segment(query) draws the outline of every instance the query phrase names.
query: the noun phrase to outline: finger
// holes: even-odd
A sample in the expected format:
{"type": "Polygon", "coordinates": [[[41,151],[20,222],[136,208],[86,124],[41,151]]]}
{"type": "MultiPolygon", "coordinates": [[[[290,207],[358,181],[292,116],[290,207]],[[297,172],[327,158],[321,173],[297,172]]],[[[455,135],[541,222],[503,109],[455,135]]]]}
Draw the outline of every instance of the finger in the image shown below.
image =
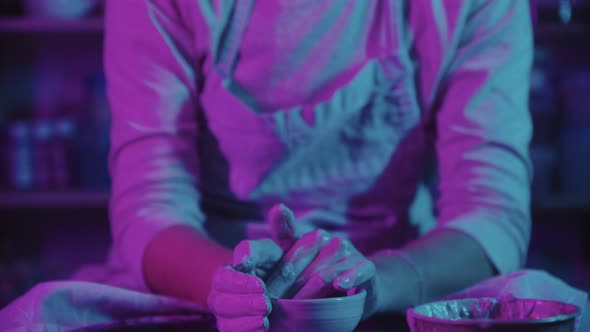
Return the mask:
{"type": "Polygon", "coordinates": [[[267,297],[262,294],[252,294],[244,295],[224,293],[216,292],[212,292],[208,302],[210,309],[214,312],[217,317],[230,318],[249,316],[267,316],[271,311],[271,304],[267,297]]]}
{"type": "Polygon", "coordinates": [[[283,255],[283,252],[277,244],[270,239],[264,239],[262,240],[246,240],[242,241],[234,248],[233,261],[233,266],[241,266],[240,271],[242,272],[256,275],[262,278],[266,277],[265,273],[261,273],[259,272],[269,271],[279,262],[283,255]]]}
{"type": "Polygon", "coordinates": [[[217,320],[217,326],[220,332],[262,332],[267,331],[269,326],[269,322],[267,317],[257,316],[251,316],[249,317],[243,317],[226,319],[222,318],[217,320]]]}
{"type": "Polygon", "coordinates": [[[333,285],[335,289],[343,291],[347,291],[368,281],[374,277],[376,273],[376,268],[373,262],[369,260],[365,259],[360,262],[354,267],[340,276],[334,281],[333,285]]]}
{"type": "Polygon", "coordinates": [[[307,282],[293,297],[293,299],[312,299],[323,298],[328,297],[333,290],[331,283],[330,278],[324,278],[318,275],[316,275],[307,281],[307,282]]]}
{"type": "Polygon", "coordinates": [[[354,256],[350,256],[343,259],[337,263],[324,268],[324,269],[315,273],[309,278],[305,282],[301,288],[297,292],[293,298],[296,299],[310,299],[327,297],[336,292],[337,289],[333,288],[333,283],[336,278],[350,270],[365,259],[362,255],[356,255],[354,256]]]}
{"type": "Polygon", "coordinates": [[[333,236],[325,246],[321,248],[316,258],[305,269],[297,280],[294,287],[296,288],[291,290],[295,292],[302,286],[315,274],[319,271],[330,265],[333,265],[339,262],[344,258],[357,254],[360,255],[356,249],[348,240],[333,236]]]}
{"type": "Polygon", "coordinates": [[[268,214],[268,219],[271,237],[281,248],[285,252],[289,250],[298,239],[295,216],[289,208],[282,204],[277,204],[272,207],[268,214]]]}
{"type": "Polygon", "coordinates": [[[295,243],[293,247],[285,256],[278,266],[276,270],[269,278],[266,283],[269,296],[273,298],[283,298],[304,269],[314,260],[320,250],[331,238],[328,233],[322,230],[316,230],[305,235],[295,243]]]}
{"type": "Polygon", "coordinates": [[[255,276],[239,272],[230,267],[222,267],[215,273],[213,283],[213,289],[219,292],[241,294],[264,294],[266,289],[262,280],[255,276]]]}

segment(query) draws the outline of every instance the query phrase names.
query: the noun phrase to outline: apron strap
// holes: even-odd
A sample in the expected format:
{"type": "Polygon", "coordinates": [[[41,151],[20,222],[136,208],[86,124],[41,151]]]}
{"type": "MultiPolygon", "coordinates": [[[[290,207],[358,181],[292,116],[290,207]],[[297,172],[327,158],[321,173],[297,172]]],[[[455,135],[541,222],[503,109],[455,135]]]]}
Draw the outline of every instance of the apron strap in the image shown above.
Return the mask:
{"type": "Polygon", "coordinates": [[[214,65],[219,74],[224,78],[232,77],[239,55],[239,49],[253,9],[254,0],[223,0],[220,20],[216,26],[213,43],[213,49],[214,65]]]}
{"type": "Polygon", "coordinates": [[[246,90],[233,80],[234,71],[239,59],[239,49],[252,12],[254,4],[254,0],[223,0],[221,6],[221,13],[219,18],[217,18],[211,5],[207,5],[204,1],[200,1],[202,11],[209,26],[214,28],[212,44],[213,66],[218,75],[223,79],[223,84],[225,88],[240,99],[240,101],[253,111],[257,113],[261,112],[257,102],[246,90]]]}

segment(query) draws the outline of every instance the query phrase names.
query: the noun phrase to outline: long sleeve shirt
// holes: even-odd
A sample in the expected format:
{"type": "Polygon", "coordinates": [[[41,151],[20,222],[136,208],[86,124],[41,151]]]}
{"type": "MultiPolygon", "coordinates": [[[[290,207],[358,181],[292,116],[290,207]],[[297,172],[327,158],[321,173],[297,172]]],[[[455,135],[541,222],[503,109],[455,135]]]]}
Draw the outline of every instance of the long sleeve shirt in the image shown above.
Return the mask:
{"type": "Polygon", "coordinates": [[[409,211],[430,153],[435,152],[439,181],[435,226],[463,231],[479,242],[500,274],[514,271],[524,264],[530,235],[529,188],[532,171],[527,150],[532,131],[528,105],[528,75],[532,59],[532,33],[528,1],[516,0],[425,1],[395,0],[258,0],[115,0],[108,2],[106,16],[105,62],[112,117],[110,168],[114,185],[110,209],[115,251],[134,276],[140,288],[145,288],[141,267],[144,248],[159,231],[175,225],[188,225],[221,240],[237,225],[226,220],[260,220],[271,205],[281,201],[294,210],[297,218],[314,226],[348,234],[365,252],[399,245],[417,234],[409,211]]]}

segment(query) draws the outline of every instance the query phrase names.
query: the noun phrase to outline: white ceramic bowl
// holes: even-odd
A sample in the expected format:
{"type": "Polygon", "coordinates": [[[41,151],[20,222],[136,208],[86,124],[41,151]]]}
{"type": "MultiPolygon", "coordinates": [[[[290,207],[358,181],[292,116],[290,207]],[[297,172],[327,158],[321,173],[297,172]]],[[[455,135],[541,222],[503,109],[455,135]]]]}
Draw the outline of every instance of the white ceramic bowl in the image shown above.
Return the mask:
{"type": "Polygon", "coordinates": [[[363,312],[366,295],[366,291],[362,290],[355,294],[348,296],[319,299],[299,300],[277,299],[272,300],[273,307],[270,316],[270,332],[352,332],[360,322],[363,312]]]}

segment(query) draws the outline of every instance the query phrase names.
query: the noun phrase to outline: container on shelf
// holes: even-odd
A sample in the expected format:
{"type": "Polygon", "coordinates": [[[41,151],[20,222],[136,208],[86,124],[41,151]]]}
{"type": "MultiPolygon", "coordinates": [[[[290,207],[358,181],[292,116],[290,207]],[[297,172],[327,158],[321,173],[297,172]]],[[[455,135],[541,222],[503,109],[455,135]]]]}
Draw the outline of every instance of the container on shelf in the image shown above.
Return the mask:
{"type": "Polygon", "coordinates": [[[35,190],[46,190],[50,189],[52,180],[51,153],[51,142],[55,139],[53,126],[49,119],[39,119],[33,123],[32,129],[33,131],[33,136],[34,184],[35,190]]]}
{"type": "Polygon", "coordinates": [[[19,121],[9,125],[8,131],[9,133],[8,146],[9,146],[8,161],[9,185],[16,190],[29,190],[34,188],[34,175],[33,138],[32,127],[29,122],[19,121]]]}
{"type": "Polygon", "coordinates": [[[76,126],[71,117],[63,116],[58,117],[54,117],[45,121],[44,124],[50,132],[49,139],[37,142],[37,149],[35,154],[39,161],[36,165],[36,179],[37,189],[46,189],[63,191],[71,186],[71,175],[73,171],[72,165],[73,153],[71,146],[74,138],[75,130],[76,126]]]}
{"type": "Polygon", "coordinates": [[[73,184],[72,181],[74,171],[73,164],[73,143],[76,132],[76,125],[71,117],[60,117],[55,120],[55,139],[51,147],[53,174],[53,187],[57,190],[63,190],[68,188],[73,184]]]}
{"type": "Polygon", "coordinates": [[[72,160],[78,158],[73,153],[73,145],[75,138],[76,125],[71,118],[61,117],[59,118],[44,118],[33,121],[27,120],[11,122],[7,127],[6,139],[3,143],[2,157],[4,170],[3,174],[6,179],[4,187],[9,190],[22,191],[50,191],[72,189],[72,175],[75,171],[72,160]]]}

